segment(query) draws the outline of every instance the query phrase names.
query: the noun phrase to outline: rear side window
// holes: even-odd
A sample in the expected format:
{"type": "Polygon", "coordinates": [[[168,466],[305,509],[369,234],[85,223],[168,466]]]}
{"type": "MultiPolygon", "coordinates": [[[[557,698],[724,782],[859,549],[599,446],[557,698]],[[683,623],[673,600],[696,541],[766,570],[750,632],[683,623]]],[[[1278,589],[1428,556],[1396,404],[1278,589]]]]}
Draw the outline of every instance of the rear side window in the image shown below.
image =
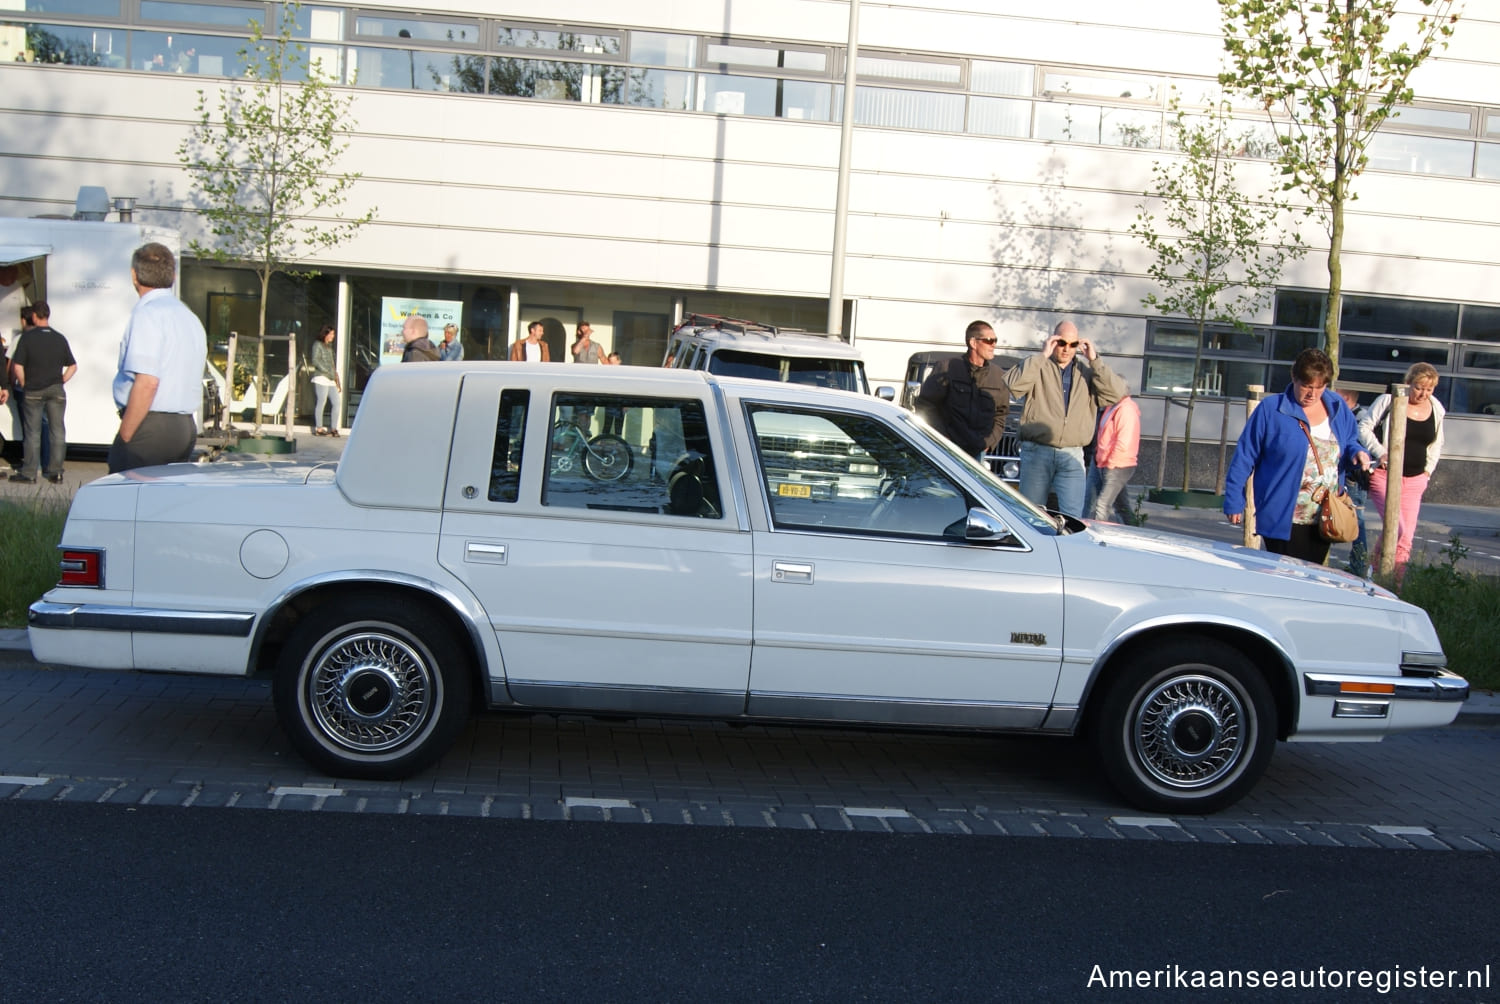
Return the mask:
{"type": "Polygon", "coordinates": [[[547,466],[542,498],[543,505],[606,511],[647,513],[698,519],[723,519],[717,460],[709,437],[705,405],[699,400],[569,393],[553,396],[549,427],[547,466]]]}
{"type": "Polygon", "coordinates": [[[518,496],[527,407],[529,403],[529,392],[524,390],[508,390],[501,393],[496,423],[496,434],[488,496],[491,501],[516,503],[518,496]]]}

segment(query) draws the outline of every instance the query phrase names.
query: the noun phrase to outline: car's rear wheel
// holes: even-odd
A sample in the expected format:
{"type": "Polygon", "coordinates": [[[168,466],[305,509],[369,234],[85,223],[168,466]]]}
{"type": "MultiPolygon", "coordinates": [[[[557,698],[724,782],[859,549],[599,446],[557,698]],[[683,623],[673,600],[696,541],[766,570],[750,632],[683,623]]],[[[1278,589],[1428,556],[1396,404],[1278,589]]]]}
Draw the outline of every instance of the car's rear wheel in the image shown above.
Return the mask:
{"type": "Polygon", "coordinates": [[[423,610],[392,597],[366,597],[359,600],[342,600],[319,607],[304,618],[291,633],[278,661],[273,689],[278,718],[298,752],[321,771],[338,776],[383,779],[402,779],[432,764],[451,746],[468,715],[470,704],[470,659],[423,610]]]}
{"type": "Polygon", "coordinates": [[[1094,738],[1105,773],[1124,797],[1135,805],[1146,810],[1193,814],[1214,812],[1236,802],[1256,783],[1269,762],[1276,736],[1275,704],[1266,680],[1250,660],[1226,644],[1207,638],[1182,638],[1141,651],[1110,686],[1094,723],[1094,738]]]}

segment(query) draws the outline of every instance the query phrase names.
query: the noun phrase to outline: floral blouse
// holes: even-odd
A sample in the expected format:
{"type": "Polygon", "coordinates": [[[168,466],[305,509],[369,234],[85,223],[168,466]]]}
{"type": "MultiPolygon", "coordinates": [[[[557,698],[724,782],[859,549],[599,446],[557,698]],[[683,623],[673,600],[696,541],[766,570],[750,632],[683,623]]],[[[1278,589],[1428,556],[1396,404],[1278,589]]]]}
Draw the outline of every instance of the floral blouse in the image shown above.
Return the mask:
{"type": "Polygon", "coordinates": [[[1326,420],[1310,428],[1312,438],[1317,450],[1317,460],[1314,459],[1313,446],[1309,446],[1293,515],[1293,523],[1305,525],[1316,523],[1319,514],[1321,494],[1320,488],[1325,487],[1332,491],[1337,492],[1340,445],[1332,433],[1330,423],[1326,420]],[[1323,474],[1319,475],[1318,460],[1321,460],[1323,474]]]}

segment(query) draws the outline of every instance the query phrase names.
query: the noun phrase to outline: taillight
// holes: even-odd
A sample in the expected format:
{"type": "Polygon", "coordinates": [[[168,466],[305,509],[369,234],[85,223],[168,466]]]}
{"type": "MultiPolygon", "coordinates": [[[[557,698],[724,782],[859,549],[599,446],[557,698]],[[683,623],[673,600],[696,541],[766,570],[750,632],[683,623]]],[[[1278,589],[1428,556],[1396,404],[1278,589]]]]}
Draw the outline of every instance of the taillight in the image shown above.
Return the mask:
{"type": "Polygon", "coordinates": [[[63,548],[60,563],[61,575],[58,585],[103,588],[103,573],[104,553],[100,550],[63,548]]]}

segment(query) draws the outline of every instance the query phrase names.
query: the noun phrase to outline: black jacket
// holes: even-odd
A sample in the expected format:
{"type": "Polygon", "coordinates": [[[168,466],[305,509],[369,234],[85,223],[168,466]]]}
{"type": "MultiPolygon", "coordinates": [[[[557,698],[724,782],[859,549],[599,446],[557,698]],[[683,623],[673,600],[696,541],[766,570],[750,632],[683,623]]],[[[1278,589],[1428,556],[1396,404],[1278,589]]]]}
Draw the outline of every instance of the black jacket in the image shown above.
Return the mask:
{"type": "Polygon", "coordinates": [[[989,363],[974,373],[965,354],[959,354],[935,368],[922,385],[916,400],[917,413],[965,452],[975,455],[993,450],[1002,437],[1010,402],[1009,388],[999,367],[989,363]]]}
{"type": "Polygon", "coordinates": [[[402,362],[438,361],[441,355],[426,336],[407,342],[403,351],[402,362]]]}

